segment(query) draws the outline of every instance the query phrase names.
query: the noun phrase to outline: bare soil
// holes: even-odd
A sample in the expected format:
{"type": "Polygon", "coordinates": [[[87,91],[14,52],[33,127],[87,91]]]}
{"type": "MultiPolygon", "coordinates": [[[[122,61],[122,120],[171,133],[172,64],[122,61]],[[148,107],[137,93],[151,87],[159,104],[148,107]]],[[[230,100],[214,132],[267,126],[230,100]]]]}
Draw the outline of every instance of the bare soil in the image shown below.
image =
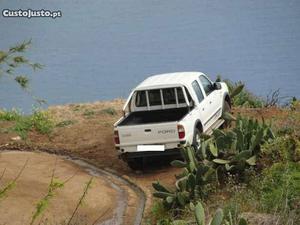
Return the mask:
{"type": "MultiPolygon", "coordinates": [[[[62,188],[57,189],[49,202],[49,206],[45,209],[45,214],[37,218],[35,224],[64,224],[71,216],[82,194],[87,183],[91,177],[91,175],[75,164],[52,155],[44,153],[22,152],[10,151],[12,152],[2,152],[0,155],[0,167],[1,175],[5,169],[5,172],[0,182],[2,188],[15,178],[27,160],[27,164],[20,177],[13,188],[7,191],[5,197],[0,199],[0,224],[29,224],[36,209],[37,203],[47,194],[53,171],[55,168],[54,176],[56,181],[64,182],[69,179],[62,188]]],[[[115,207],[117,193],[106,180],[100,177],[94,177],[91,188],[89,189],[83,204],[79,208],[78,212],[72,221],[72,224],[92,224],[97,220],[97,224],[112,217],[113,211],[115,207]]]]}

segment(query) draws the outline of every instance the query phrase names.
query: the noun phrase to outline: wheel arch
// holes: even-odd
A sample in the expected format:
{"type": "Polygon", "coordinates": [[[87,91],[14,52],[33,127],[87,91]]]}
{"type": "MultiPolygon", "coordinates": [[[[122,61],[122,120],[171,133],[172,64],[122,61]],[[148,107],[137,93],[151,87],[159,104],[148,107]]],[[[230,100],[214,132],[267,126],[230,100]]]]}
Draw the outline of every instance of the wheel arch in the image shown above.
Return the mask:
{"type": "Polygon", "coordinates": [[[197,147],[196,140],[196,130],[199,130],[200,133],[203,133],[203,128],[202,124],[200,120],[196,120],[194,127],[193,137],[192,146],[196,149],[200,148],[199,147],[198,145],[197,147]]]}
{"type": "Polygon", "coordinates": [[[203,131],[203,126],[200,120],[196,120],[194,127],[194,132],[196,128],[202,133],[203,131]]]}
{"type": "Polygon", "coordinates": [[[224,103],[226,100],[226,103],[227,101],[231,109],[232,105],[231,99],[228,93],[227,92],[224,96],[224,103]]]}

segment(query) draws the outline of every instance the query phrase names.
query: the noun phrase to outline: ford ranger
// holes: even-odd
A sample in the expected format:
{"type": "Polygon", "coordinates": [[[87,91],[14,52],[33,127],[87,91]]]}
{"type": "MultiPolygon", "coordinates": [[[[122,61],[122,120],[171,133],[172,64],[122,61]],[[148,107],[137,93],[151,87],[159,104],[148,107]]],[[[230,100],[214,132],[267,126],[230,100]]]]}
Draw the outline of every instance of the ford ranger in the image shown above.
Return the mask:
{"type": "Polygon", "coordinates": [[[118,120],[114,125],[114,136],[115,146],[121,158],[126,161],[132,169],[137,161],[144,157],[158,155],[174,153],[179,147],[187,145],[192,145],[196,148],[200,148],[201,142],[200,135],[203,133],[210,134],[212,130],[221,126],[225,122],[222,118],[223,113],[230,110],[230,99],[227,85],[222,82],[213,82],[204,74],[200,72],[179,72],[173,73],[150,76],[136,87],[131,92],[123,108],[123,117],[118,120]]]}

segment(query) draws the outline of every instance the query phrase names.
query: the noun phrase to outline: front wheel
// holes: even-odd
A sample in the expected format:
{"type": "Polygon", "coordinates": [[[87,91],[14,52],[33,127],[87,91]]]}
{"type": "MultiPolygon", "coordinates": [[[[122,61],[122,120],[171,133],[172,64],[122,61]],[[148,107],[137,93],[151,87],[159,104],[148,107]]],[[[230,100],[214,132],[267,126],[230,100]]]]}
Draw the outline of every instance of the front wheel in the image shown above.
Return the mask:
{"type": "MultiPolygon", "coordinates": [[[[223,117],[225,113],[231,113],[231,109],[230,104],[226,101],[224,101],[223,106],[222,113],[222,117],[223,117]]],[[[230,126],[231,122],[232,121],[225,120],[225,121],[222,126],[222,128],[226,128],[230,126]]]]}
{"type": "Polygon", "coordinates": [[[193,140],[193,146],[195,149],[195,151],[198,151],[200,149],[201,145],[201,133],[199,129],[197,128],[195,128],[193,140]]]}

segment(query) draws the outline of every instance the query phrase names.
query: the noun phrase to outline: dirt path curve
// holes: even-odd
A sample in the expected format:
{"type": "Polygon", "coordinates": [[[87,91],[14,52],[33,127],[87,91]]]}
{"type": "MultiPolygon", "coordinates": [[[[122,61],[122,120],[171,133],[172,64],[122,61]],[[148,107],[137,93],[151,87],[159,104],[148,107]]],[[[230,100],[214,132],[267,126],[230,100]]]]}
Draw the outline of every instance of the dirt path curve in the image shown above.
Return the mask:
{"type": "Polygon", "coordinates": [[[100,169],[93,165],[88,163],[84,159],[65,157],[67,156],[60,156],[75,163],[88,172],[94,176],[99,176],[105,179],[111,183],[112,187],[119,191],[119,196],[117,200],[117,205],[113,216],[110,220],[102,222],[101,225],[116,225],[121,224],[140,225],[142,222],[143,214],[145,206],[146,198],[144,193],[138,186],[122,177],[119,176],[115,173],[102,169],[100,169]]]}
{"type": "Polygon", "coordinates": [[[112,173],[98,168],[81,159],[64,156],[60,156],[39,152],[1,151],[0,156],[0,173],[4,172],[3,177],[1,174],[0,185],[1,189],[13,179],[22,167],[27,158],[28,162],[15,187],[8,191],[5,197],[0,199],[0,224],[29,224],[36,207],[37,202],[47,193],[49,183],[55,166],[55,177],[61,181],[71,178],[54,196],[49,202],[49,205],[43,216],[37,220],[37,224],[59,224],[69,218],[73,211],[82,193],[84,187],[92,175],[94,178],[93,183],[87,194],[84,205],[80,206],[78,212],[74,218],[76,224],[96,224],[107,225],[130,224],[136,225],[141,224],[145,202],[145,195],[139,188],[125,179],[118,176],[112,173]]]}

